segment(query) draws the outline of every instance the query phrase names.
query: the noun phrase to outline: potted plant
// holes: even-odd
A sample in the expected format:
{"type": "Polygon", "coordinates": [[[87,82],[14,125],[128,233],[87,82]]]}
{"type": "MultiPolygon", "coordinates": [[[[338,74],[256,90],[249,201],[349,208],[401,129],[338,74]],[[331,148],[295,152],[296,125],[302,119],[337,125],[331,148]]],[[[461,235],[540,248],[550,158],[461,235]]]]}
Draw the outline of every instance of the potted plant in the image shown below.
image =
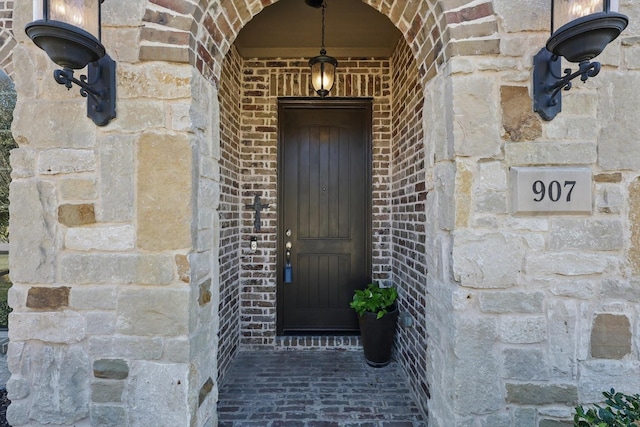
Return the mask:
{"type": "Polygon", "coordinates": [[[393,287],[381,287],[377,284],[371,283],[363,290],[355,290],[350,307],[354,309],[358,315],[362,343],[366,362],[372,367],[382,367],[390,364],[393,342],[398,315],[398,311],[396,303],[397,297],[397,290],[393,287]]]}

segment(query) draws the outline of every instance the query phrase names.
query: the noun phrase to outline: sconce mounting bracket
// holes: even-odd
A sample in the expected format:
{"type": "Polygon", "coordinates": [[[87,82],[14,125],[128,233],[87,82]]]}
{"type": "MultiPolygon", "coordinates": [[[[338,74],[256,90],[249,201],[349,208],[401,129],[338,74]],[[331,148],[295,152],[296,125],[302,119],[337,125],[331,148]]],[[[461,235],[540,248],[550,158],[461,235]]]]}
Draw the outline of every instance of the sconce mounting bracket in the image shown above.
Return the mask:
{"type": "Polygon", "coordinates": [[[591,62],[587,60],[580,62],[578,70],[575,72],[568,68],[564,70],[564,76],[561,75],[561,58],[551,52],[547,48],[542,48],[534,58],[533,94],[534,110],[546,121],[553,120],[562,108],[561,90],[569,91],[572,86],[572,80],[579,77],[583,83],[590,77],[595,77],[600,71],[602,65],[598,62],[591,62]]]}
{"type": "Polygon", "coordinates": [[[107,125],[110,121],[116,117],[116,63],[107,55],[94,62],[90,62],[87,66],[88,76],[82,74],[79,79],[75,79],[72,68],[66,68],[54,71],[54,79],[60,84],[64,85],[70,90],[74,84],[80,86],[80,94],[87,99],[87,116],[93,120],[96,125],[101,126],[107,125]]]}

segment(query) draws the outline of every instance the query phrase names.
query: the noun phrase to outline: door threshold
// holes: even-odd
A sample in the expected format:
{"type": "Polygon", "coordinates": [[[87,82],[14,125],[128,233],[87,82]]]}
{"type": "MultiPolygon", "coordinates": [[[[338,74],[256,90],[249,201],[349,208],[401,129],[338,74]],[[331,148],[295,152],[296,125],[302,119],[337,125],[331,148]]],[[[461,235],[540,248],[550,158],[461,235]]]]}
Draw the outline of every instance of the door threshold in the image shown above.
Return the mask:
{"type": "Polygon", "coordinates": [[[276,350],[331,350],[354,351],[361,351],[362,349],[359,335],[325,335],[321,336],[313,335],[290,335],[288,336],[277,336],[275,339],[275,346],[276,350]]]}

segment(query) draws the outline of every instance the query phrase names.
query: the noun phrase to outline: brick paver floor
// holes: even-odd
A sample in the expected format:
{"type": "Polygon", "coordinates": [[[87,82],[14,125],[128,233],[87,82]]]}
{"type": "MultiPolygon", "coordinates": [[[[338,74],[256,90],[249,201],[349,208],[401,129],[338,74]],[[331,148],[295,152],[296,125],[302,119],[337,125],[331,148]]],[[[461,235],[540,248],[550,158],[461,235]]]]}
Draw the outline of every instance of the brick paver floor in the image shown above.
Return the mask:
{"type": "Polygon", "coordinates": [[[233,363],[220,388],[218,405],[219,427],[408,427],[427,426],[422,416],[412,399],[401,370],[395,361],[383,368],[372,368],[365,363],[361,352],[325,350],[321,351],[274,351],[242,352],[233,363]]]}

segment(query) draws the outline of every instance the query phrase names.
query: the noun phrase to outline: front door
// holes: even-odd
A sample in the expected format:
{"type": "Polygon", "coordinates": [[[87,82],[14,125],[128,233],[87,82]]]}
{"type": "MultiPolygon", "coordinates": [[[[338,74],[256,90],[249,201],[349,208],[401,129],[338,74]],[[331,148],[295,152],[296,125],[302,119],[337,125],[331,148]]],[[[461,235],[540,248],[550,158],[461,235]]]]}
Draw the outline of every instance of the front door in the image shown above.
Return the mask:
{"type": "Polygon", "coordinates": [[[354,289],[363,288],[371,279],[371,104],[371,100],[279,100],[279,188],[278,333],[283,334],[308,333],[314,334],[354,332],[358,330],[357,316],[349,306],[354,289]],[[284,272],[288,262],[292,274],[287,279],[284,272]]]}

